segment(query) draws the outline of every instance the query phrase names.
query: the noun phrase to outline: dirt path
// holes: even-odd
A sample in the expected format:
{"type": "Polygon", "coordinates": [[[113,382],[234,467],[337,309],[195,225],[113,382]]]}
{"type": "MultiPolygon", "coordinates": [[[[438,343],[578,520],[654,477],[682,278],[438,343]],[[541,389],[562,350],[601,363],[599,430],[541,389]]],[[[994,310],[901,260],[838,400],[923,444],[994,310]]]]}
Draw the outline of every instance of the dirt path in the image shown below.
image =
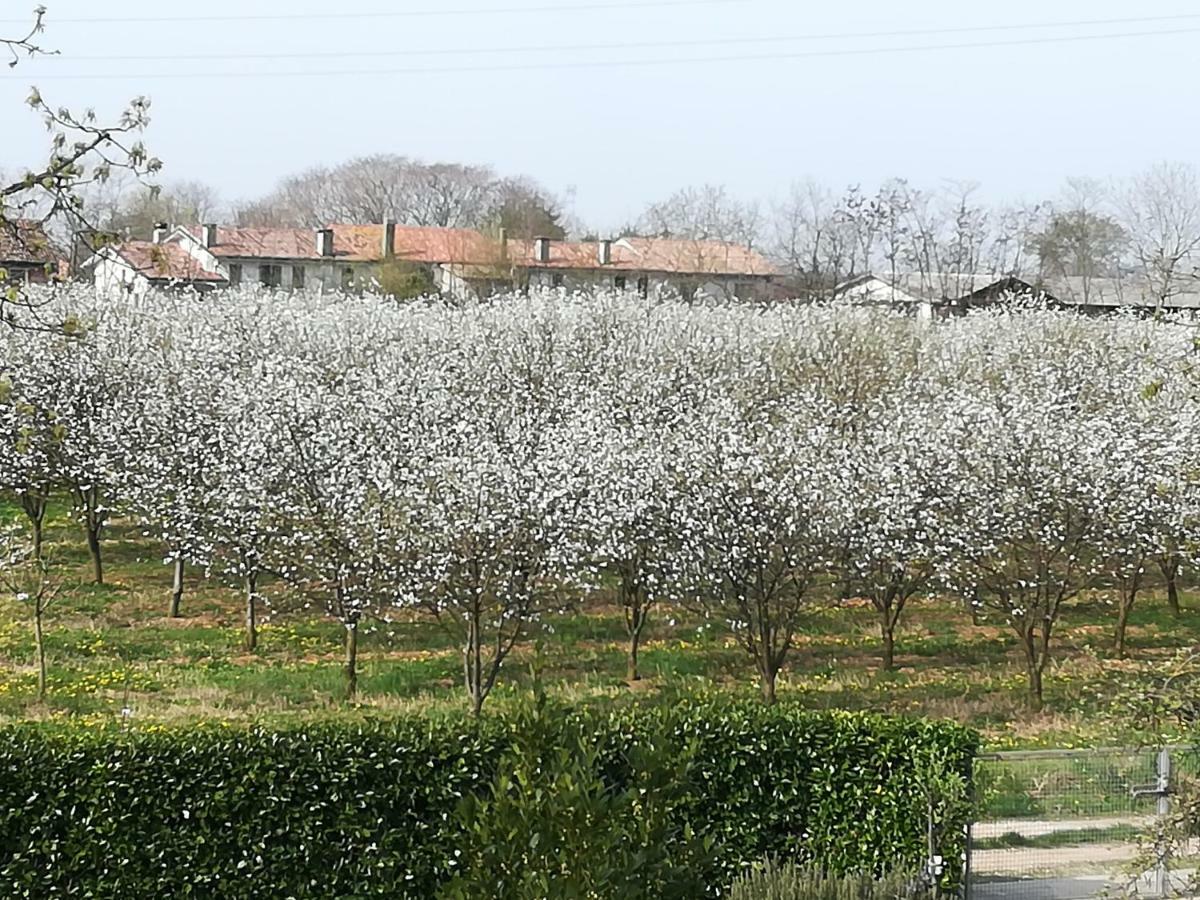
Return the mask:
{"type": "Polygon", "coordinates": [[[976,840],[999,838],[1007,834],[1014,833],[1028,838],[1039,837],[1066,831],[1105,830],[1125,826],[1143,830],[1154,824],[1154,817],[1125,816],[1104,818],[1061,820],[1036,820],[1020,819],[1000,820],[976,823],[971,831],[976,840]]]}

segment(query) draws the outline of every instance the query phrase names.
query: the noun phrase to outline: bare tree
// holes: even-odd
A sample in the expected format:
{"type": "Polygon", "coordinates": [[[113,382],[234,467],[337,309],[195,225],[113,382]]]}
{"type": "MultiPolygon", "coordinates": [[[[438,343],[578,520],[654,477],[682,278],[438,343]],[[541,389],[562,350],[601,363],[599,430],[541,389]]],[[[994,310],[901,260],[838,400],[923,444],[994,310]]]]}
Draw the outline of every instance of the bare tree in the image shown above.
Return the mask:
{"type": "Polygon", "coordinates": [[[772,208],[772,255],[796,277],[805,292],[820,295],[858,274],[859,257],[853,233],[838,201],[827,188],[811,180],[793,184],[788,194],[772,208]]]}
{"type": "Polygon", "coordinates": [[[1102,184],[1091,179],[1069,178],[1060,202],[1055,205],[1043,230],[1035,237],[1034,244],[1040,263],[1042,277],[1058,280],[1058,289],[1073,299],[1086,302],[1092,295],[1093,283],[1097,278],[1116,274],[1127,237],[1123,228],[1107,211],[1108,193],[1102,184]]]}
{"type": "Polygon", "coordinates": [[[743,201],[731,196],[724,186],[706,185],[681,189],[666,199],[652,204],[645,210],[636,228],[645,235],[694,240],[717,240],[754,246],[759,240],[763,224],[761,209],[757,203],[743,201]]]}
{"type": "Polygon", "coordinates": [[[44,702],[47,695],[47,662],[45,640],[45,616],[52,604],[63,594],[64,582],[52,574],[50,563],[44,554],[21,541],[17,529],[9,529],[0,556],[0,585],[16,602],[29,606],[33,621],[35,658],[37,669],[37,702],[44,702]]]}
{"type": "Polygon", "coordinates": [[[1194,167],[1183,163],[1161,163],[1132,179],[1120,196],[1119,208],[1133,257],[1157,306],[1162,307],[1174,296],[1186,290],[1189,283],[1196,283],[1195,253],[1200,246],[1200,180],[1194,167]]]}

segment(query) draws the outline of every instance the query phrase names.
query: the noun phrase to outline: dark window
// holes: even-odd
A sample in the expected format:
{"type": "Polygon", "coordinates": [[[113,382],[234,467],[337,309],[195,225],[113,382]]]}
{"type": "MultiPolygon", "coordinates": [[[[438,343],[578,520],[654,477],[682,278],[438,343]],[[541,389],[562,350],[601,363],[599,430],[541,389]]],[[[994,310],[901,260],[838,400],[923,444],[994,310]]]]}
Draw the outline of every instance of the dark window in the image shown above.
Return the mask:
{"type": "Polygon", "coordinates": [[[646,276],[641,276],[637,282],[637,289],[640,296],[644,298],[648,297],[649,291],[649,278],[646,276]]]}
{"type": "Polygon", "coordinates": [[[230,264],[229,269],[229,279],[230,285],[235,286],[242,284],[243,272],[243,268],[241,264],[230,264]]]}
{"type": "Polygon", "coordinates": [[[735,296],[740,299],[753,299],[756,295],[756,287],[754,283],[750,282],[738,282],[735,286],[735,296]]]}
{"type": "Polygon", "coordinates": [[[627,280],[625,276],[616,276],[614,279],[614,288],[617,290],[622,291],[626,289],[627,285],[627,280]]]}
{"type": "Polygon", "coordinates": [[[282,282],[282,266],[278,265],[265,264],[259,266],[259,280],[262,285],[268,287],[279,287],[282,282]]]}
{"type": "Polygon", "coordinates": [[[299,290],[305,288],[306,270],[304,266],[294,266],[292,269],[292,289],[299,290]]]}
{"type": "Polygon", "coordinates": [[[564,284],[564,275],[556,273],[552,277],[552,283],[553,287],[558,288],[562,287],[564,284]]]}
{"type": "Polygon", "coordinates": [[[345,267],[342,271],[341,284],[343,290],[350,290],[353,286],[355,273],[353,268],[349,267],[345,267]]]}

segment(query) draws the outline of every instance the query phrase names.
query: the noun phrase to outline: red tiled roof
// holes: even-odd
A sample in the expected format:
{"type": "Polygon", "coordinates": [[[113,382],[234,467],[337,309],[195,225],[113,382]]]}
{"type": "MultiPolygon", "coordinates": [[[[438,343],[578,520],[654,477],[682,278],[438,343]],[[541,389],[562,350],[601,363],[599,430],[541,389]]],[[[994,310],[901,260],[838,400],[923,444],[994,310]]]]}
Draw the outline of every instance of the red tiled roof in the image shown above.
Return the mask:
{"type": "MultiPolygon", "coordinates": [[[[397,258],[424,263],[487,263],[500,258],[498,243],[482,233],[472,230],[396,226],[395,249],[397,258]]],[[[244,258],[320,260],[317,250],[316,231],[308,229],[218,227],[217,242],[210,250],[219,258],[244,258]]],[[[349,262],[379,262],[383,257],[383,225],[334,225],[333,259],[349,262]]],[[[199,228],[190,228],[188,232],[198,239],[202,236],[199,228]]]]}
{"type": "Polygon", "coordinates": [[[742,245],[717,241],[641,238],[626,238],[620,243],[628,245],[636,256],[635,266],[646,270],[679,274],[692,274],[766,276],[778,275],[779,271],[759,253],[742,245]]]}
{"type": "Polygon", "coordinates": [[[517,265],[536,268],[557,268],[579,270],[645,271],[681,275],[770,276],[780,274],[761,254],[740,245],[715,241],[699,241],[668,239],[625,238],[613,243],[611,262],[602,266],[599,260],[599,245],[594,243],[551,241],[549,261],[535,262],[534,241],[509,241],[509,256],[517,265]]]}
{"type": "Polygon", "coordinates": [[[0,266],[5,264],[34,265],[57,265],[59,257],[48,237],[41,222],[28,220],[19,220],[10,222],[0,221],[0,266]]]}
{"type": "MultiPolygon", "coordinates": [[[[738,276],[771,276],[779,273],[762,255],[741,245],[712,241],[630,238],[613,243],[611,264],[600,265],[597,243],[551,241],[549,262],[535,262],[534,240],[509,240],[503,250],[498,240],[478,230],[395,226],[395,252],[398,259],[428,264],[494,265],[502,262],[525,268],[557,268],[581,270],[615,270],[738,276]]],[[[219,227],[212,253],[221,258],[319,260],[315,229],[219,227]]],[[[383,256],[383,225],[334,225],[334,259],[347,262],[379,262],[383,256]]],[[[202,235],[197,227],[188,230],[197,240],[202,235]]]]}
{"type": "Polygon", "coordinates": [[[178,243],[157,244],[145,241],[128,241],[118,246],[117,251],[121,258],[146,278],[153,280],[183,281],[223,283],[227,280],[221,273],[207,270],[178,243]]]}

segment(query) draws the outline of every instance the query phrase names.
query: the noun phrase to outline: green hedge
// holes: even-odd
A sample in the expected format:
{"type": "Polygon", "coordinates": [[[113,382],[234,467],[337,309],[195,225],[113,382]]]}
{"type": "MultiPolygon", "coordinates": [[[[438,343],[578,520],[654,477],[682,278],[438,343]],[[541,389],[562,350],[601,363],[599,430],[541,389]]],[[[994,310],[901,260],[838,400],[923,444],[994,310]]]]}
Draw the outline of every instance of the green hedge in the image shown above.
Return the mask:
{"type": "MultiPolygon", "coordinates": [[[[124,898],[150,896],[244,898],[432,897],[460,863],[460,798],[485,793],[495,777],[521,718],[496,717],[475,723],[433,723],[417,718],[350,724],[327,723],[276,730],[204,727],[143,733],[91,733],[26,725],[0,729],[0,896],[124,898]]],[[[712,838],[713,858],[705,879],[713,892],[726,888],[746,864],[770,856],[814,861],[834,873],[918,866],[924,857],[927,784],[949,774],[969,778],[975,734],[954,725],[718,702],[607,711],[563,713],[555,727],[574,729],[596,747],[602,777],[614,786],[629,783],[633,746],[653,743],[678,749],[684,802],[676,808],[699,837],[712,838]]],[[[952,860],[960,856],[963,811],[947,811],[941,854],[952,860]]]]}

